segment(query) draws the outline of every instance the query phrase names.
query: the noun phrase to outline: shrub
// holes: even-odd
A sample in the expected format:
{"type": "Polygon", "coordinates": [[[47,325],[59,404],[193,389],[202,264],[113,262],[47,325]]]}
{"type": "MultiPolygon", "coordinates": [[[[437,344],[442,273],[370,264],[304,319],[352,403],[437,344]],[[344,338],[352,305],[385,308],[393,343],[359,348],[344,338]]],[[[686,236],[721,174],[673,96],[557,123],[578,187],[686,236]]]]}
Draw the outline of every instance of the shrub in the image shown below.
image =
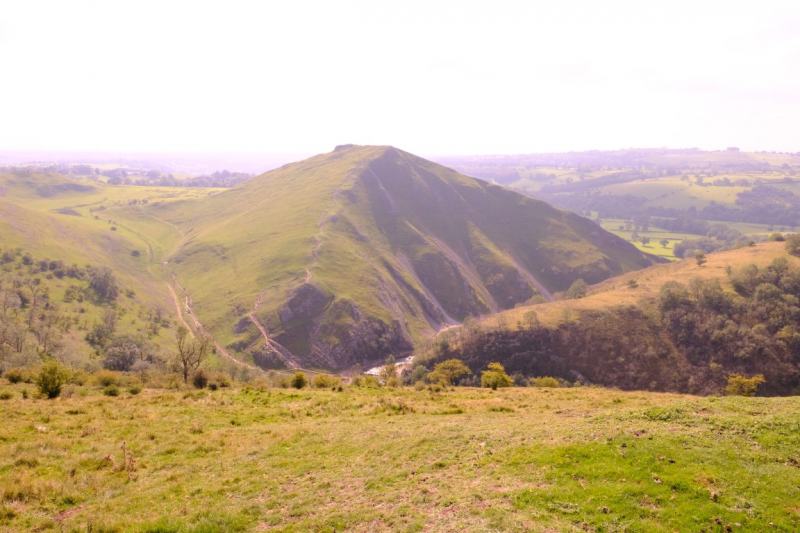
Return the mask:
{"type": "Polygon", "coordinates": [[[787,252],[791,255],[796,256],[800,256],[800,234],[791,234],[785,238],[785,248],[787,252]]]}
{"type": "Polygon", "coordinates": [[[694,258],[697,266],[702,267],[707,261],[705,253],[702,252],[702,251],[698,251],[694,253],[694,258]]]}
{"type": "Polygon", "coordinates": [[[119,389],[116,385],[112,384],[107,386],[103,388],[103,394],[107,396],[115,397],[119,395],[119,389]]]}
{"type": "Polygon", "coordinates": [[[119,374],[115,372],[107,370],[103,370],[95,373],[94,378],[97,384],[103,387],[107,387],[112,385],[119,386],[121,382],[121,378],[119,374]]]}
{"type": "Polygon", "coordinates": [[[42,394],[50,399],[58,397],[61,393],[63,385],[67,382],[69,375],[67,371],[59,362],[54,359],[50,359],[43,364],[36,378],[36,384],[42,394]]]}
{"type": "Polygon", "coordinates": [[[132,395],[138,395],[141,391],[141,386],[137,385],[131,385],[128,389],[128,393],[132,395]]]}
{"type": "Polygon", "coordinates": [[[0,393],[0,400],[8,400],[12,398],[12,396],[11,392],[7,391],[2,391],[4,392],[0,393]]]}
{"type": "Polygon", "coordinates": [[[530,379],[530,385],[534,387],[549,388],[558,388],[562,386],[561,382],[556,378],[549,376],[543,376],[541,377],[535,377],[530,379]]]}
{"type": "Polygon", "coordinates": [[[291,377],[290,382],[290,386],[297,389],[303,389],[307,384],[307,378],[303,372],[298,371],[291,377]]]}
{"type": "Polygon", "coordinates": [[[319,374],[313,377],[312,383],[315,388],[325,389],[326,388],[335,388],[341,384],[341,379],[337,376],[326,374],[319,374]]]}
{"type": "Polygon", "coordinates": [[[785,236],[781,233],[776,232],[769,235],[769,239],[770,241],[781,242],[785,241],[785,236]]]}
{"type": "Polygon", "coordinates": [[[481,386],[491,388],[494,390],[501,387],[510,387],[513,383],[511,378],[505,371],[503,365],[498,362],[492,362],[487,365],[487,369],[482,372],[481,377],[481,386]]]}
{"type": "Polygon", "coordinates": [[[214,391],[218,390],[219,386],[216,382],[210,382],[208,385],[209,390],[214,391]]]}
{"type": "Polygon", "coordinates": [[[4,376],[10,383],[15,384],[20,383],[26,380],[26,373],[22,369],[16,368],[8,370],[4,373],[4,376]]]}
{"type": "Polygon", "coordinates": [[[586,295],[588,290],[588,286],[584,280],[579,278],[572,283],[565,293],[565,297],[568,299],[577,299],[582,298],[586,295]]]}
{"type": "Polygon", "coordinates": [[[208,376],[202,369],[198,369],[200,370],[195,371],[192,377],[192,385],[198,389],[202,389],[206,387],[208,383],[208,376]]]}
{"type": "Polygon", "coordinates": [[[765,382],[765,377],[761,374],[757,374],[749,377],[742,374],[730,374],[727,379],[727,384],[725,388],[725,395],[754,396],[759,386],[760,385],[765,382]]]}
{"type": "Polygon", "coordinates": [[[367,374],[363,374],[354,378],[352,384],[357,387],[370,388],[377,388],[381,386],[378,380],[375,376],[367,374]]]}
{"type": "Polygon", "coordinates": [[[83,386],[87,382],[88,378],[87,374],[83,371],[79,370],[74,370],[76,371],[71,372],[68,382],[73,385],[83,386]]]}
{"type": "Polygon", "coordinates": [[[438,382],[446,386],[452,385],[462,378],[471,374],[469,367],[461,360],[453,358],[441,362],[436,365],[431,373],[428,374],[427,378],[430,383],[438,382]]]}

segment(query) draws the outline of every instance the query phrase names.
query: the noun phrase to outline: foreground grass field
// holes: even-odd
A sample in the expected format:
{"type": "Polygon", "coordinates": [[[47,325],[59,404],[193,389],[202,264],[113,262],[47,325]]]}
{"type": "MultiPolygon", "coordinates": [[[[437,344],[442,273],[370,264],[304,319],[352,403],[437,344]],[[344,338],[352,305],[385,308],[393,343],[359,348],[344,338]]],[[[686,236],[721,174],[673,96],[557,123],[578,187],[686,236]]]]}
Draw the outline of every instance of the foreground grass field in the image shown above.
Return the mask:
{"type": "Polygon", "coordinates": [[[1,385],[3,422],[0,429],[0,528],[4,531],[225,531],[248,530],[309,531],[493,531],[563,531],[576,530],[685,531],[764,530],[793,531],[800,529],[800,398],[711,398],[593,389],[461,389],[440,393],[407,389],[345,389],[341,391],[237,388],[214,391],[147,390],[108,398],[92,387],[75,388],[68,397],[53,401],[21,398],[25,385],[1,385]]]}

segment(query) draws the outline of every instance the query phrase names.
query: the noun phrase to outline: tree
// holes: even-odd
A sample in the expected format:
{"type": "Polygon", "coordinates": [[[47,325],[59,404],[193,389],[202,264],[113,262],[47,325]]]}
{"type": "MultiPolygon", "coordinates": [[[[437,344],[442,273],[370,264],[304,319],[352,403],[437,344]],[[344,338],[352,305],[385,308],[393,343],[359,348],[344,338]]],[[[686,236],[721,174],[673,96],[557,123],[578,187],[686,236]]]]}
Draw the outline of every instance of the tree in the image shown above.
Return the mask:
{"type": "Polygon", "coordinates": [[[587,295],[588,286],[583,279],[579,278],[572,283],[565,293],[565,297],[568,299],[578,299],[583,297],[587,295]]]}
{"type": "Polygon", "coordinates": [[[117,317],[115,311],[112,309],[107,309],[104,314],[102,321],[95,324],[92,330],[87,334],[86,339],[89,344],[98,349],[104,347],[114,334],[116,327],[117,317]]]}
{"type": "Polygon", "coordinates": [[[513,382],[510,376],[506,373],[502,364],[498,362],[492,362],[487,365],[487,369],[482,372],[481,377],[481,387],[489,387],[495,390],[501,387],[508,387],[512,386],[513,382]]]}
{"type": "Polygon", "coordinates": [[[698,267],[702,267],[707,261],[705,254],[701,251],[696,251],[694,255],[695,260],[698,267]]]}
{"type": "Polygon", "coordinates": [[[660,245],[664,248],[668,248],[668,246],[670,242],[668,239],[664,238],[659,241],[660,245]]]}
{"type": "Polygon", "coordinates": [[[106,357],[103,361],[103,367],[110,370],[123,371],[130,371],[136,362],[148,359],[148,354],[143,341],[129,336],[120,336],[112,339],[108,344],[105,350],[106,357]]]}
{"type": "Polygon", "coordinates": [[[440,362],[434,367],[433,371],[428,374],[428,380],[431,382],[439,382],[446,386],[450,386],[457,382],[460,378],[470,375],[471,371],[467,365],[461,360],[453,358],[440,362]]]}
{"type": "Polygon", "coordinates": [[[765,382],[765,377],[761,374],[754,375],[749,377],[742,374],[732,374],[728,376],[727,383],[725,390],[725,395],[754,396],[759,386],[765,382]]]}
{"type": "Polygon", "coordinates": [[[110,268],[104,267],[100,268],[95,268],[91,270],[90,275],[89,285],[101,302],[113,302],[117,297],[119,293],[119,287],[116,279],[110,268]]]}
{"type": "Polygon", "coordinates": [[[200,364],[204,361],[210,351],[211,343],[207,337],[203,336],[196,338],[190,338],[190,334],[187,328],[180,326],[177,331],[176,336],[176,346],[177,350],[175,362],[184,379],[184,383],[188,383],[190,375],[199,368],[200,364]]]}

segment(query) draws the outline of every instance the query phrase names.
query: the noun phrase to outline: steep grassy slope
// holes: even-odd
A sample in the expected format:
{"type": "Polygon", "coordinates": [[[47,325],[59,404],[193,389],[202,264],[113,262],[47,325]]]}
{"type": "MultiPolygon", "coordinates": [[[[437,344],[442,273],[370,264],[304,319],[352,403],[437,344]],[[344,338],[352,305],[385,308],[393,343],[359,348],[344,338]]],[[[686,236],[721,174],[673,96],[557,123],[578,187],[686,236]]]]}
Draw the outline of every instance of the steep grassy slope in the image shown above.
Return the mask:
{"type": "Polygon", "coordinates": [[[0,526],[3,531],[371,531],[797,531],[800,527],[800,431],[800,398],[708,398],[587,388],[482,390],[466,388],[444,393],[403,389],[347,389],[343,392],[240,389],[192,392],[152,390],[110,399],[94,387],[79,387],[58,401],[22,399],[21,391],[31,385],[0,383],[4,421],[0,428],[0,526]]]}
{"type": "Polygon", "coordinates": [[[577,277],[593,282],[652,263],[652,259],[585,219],[456,172],[391,147],[343,146],[337,150],[271,171],[238,188],[198,201],[172,203],[146,209],[149,215],[179,227],[185,234],[169,265],[190,295],[196,312],[217,337],[239,352],[248,351],[261,366],[285,364],[286,355],[303,365],[341,368],[410,349],[412,340],[466,317],[501,310],[567,287],[577,277]]]}
{"type": "Polygon", "coordinates": [[[800,389],[800,336],[796,326],[800,311],[800,259],[787,255],[781,243],[765,243],[710,255],[707,265],[698,266],[693,260],[657,266],[616,277],[594,286],[587,297],[519,308],[494,315],[473,326],[450,329],[416,357],[416,363],[431,363],[454,357],[465,360],[475,371],[493,360],[503,363],[510,371],[528,375],[550,375],[569,380],[623,388],[714,394],[724,391],[732,375],[766,377],[759,390],[762,394],[796,394],[800,389]]]}

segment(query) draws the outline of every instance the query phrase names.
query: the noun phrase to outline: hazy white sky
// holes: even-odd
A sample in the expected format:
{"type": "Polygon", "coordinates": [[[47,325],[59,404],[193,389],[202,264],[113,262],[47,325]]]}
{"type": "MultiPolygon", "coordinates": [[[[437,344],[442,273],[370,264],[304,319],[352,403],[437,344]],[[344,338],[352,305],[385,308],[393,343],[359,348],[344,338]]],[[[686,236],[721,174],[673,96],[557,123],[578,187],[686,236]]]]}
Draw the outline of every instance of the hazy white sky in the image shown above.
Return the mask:
{"type": "Polygon", "coordinates": [[[517,1],[284,1],[0,0],[0,149],[321,153],[340,143],[391,144],[422,154],[507,153],[655,146],[800,150],[800,3],[796,1],[517,1]]]}

